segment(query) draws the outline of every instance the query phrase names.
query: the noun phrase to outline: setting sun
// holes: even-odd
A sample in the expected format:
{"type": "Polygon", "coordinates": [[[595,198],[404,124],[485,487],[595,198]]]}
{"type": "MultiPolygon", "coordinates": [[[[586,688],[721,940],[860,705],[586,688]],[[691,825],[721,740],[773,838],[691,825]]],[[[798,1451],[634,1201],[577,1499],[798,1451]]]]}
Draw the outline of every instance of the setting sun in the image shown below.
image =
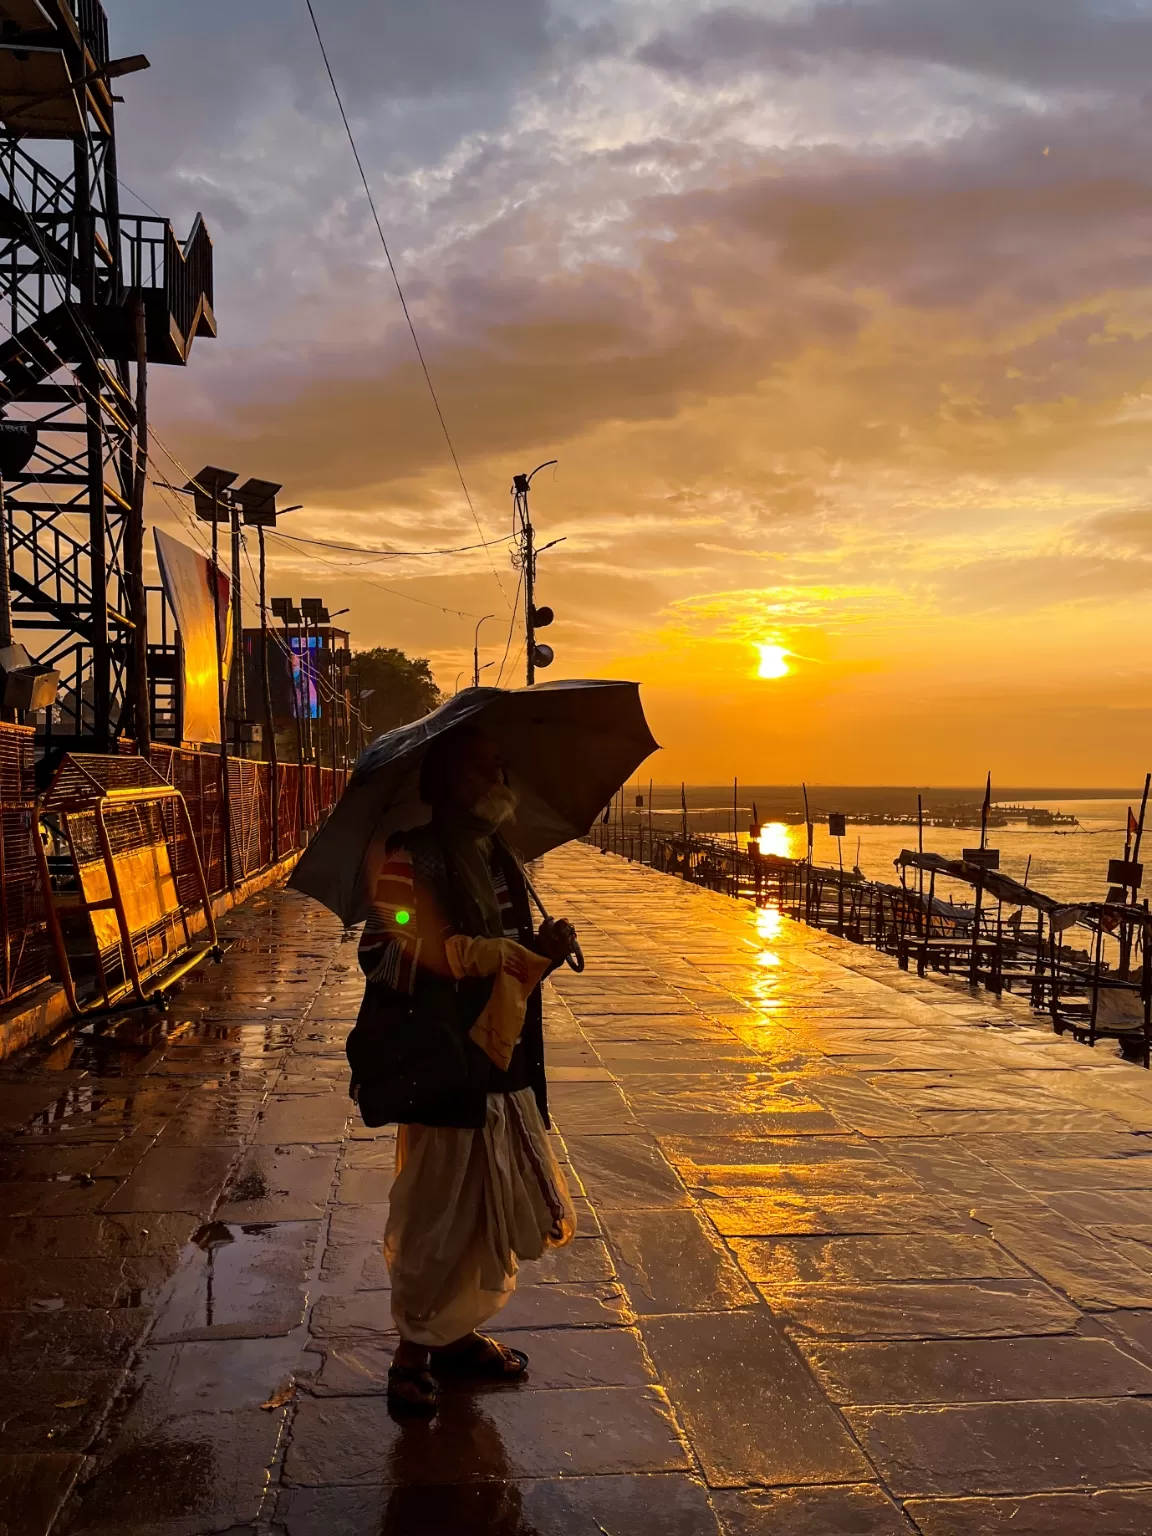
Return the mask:
{"type": "Polygon", "coordinates": [[[757,644],[760,659],[757,676],[763,679],[777,679],[789,675],[789,669],[786,659],[792,654],[778,644],[757,644]]]}

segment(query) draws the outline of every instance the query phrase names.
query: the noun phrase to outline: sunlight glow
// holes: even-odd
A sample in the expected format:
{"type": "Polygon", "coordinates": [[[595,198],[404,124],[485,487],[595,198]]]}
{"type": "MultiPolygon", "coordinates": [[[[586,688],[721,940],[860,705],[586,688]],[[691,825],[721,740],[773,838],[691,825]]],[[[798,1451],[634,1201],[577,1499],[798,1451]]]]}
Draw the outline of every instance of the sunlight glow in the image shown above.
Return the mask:
{"type": "Polygon", "coordinates": [[[765,907],[757,909],[756,916],[756,924],[758,936],[763,939],[772,940],[778,936],[783,926],[783,918],[781,912],[775,907],[765,907]]]}
{"type": "Polygon", "coordinates": [[[790,838],[790,826],[781,822],[769,822],[762,825],[760,830],[759,847],[761,854],[782,857],[791,857],[790,838]]]}
{"type": "Polygon", "coordinates": [[[780,645],[772,643],[761,643],[756,646],[760,656],[760,660],[757,675],[760,679],[777,679],[787,676],[790,670],[786,659],[792,654],[780,645]]]}

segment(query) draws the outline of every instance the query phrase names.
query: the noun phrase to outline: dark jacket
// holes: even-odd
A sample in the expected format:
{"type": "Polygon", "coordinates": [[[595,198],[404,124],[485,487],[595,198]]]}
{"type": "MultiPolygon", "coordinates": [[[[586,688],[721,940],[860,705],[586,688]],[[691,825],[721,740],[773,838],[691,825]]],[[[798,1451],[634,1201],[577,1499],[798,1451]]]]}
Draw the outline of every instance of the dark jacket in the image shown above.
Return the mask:
{"type": "MultiPolygon", "coordinates": [[[[467,1035],[491,994],[492,978],[453,979],[445,957],[445,938],[454,933],[476,935],[484,932],[482,918],[460,881],[453,878],[450,853],[435,825],[400,834],[390,845],[358,951],[366,977],[365,996],[346,1046],[353,1091],[367,1126],[398,1122],[480,1129],[485,1123],[487,1094],[532,1088],[546,1124],[548,1120],[540,987],[529,998],[524,1029],[506,1072],[499,1070],[467,1035]]],[[[503,917],[504,934],[531,948],[535,948],[532,916],[524,877],[515,856],[498,839],[493,842],[491,865],[503,917]]]]}

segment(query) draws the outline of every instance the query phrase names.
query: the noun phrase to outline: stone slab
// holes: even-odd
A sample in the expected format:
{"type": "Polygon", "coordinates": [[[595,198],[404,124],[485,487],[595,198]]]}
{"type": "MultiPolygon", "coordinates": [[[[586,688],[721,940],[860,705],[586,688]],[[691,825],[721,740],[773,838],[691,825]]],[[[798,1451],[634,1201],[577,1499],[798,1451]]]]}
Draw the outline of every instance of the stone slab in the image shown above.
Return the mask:
{"type": "Polygon", "coordinates": [[[892,1491],[901,1499],[920,1495],[1011,1494],[1152,1484],[1152,1399],[1128,1398],[1117,1400],[1011,1403],[904,1409],[846,1408],[845,1412],[862,1446],[892,1491]]]}
{"type": "Polygon", "coordinates": [[[280,1222],[316,1219],[326,1214],[327,1203],[335,1177],[340,1146],[319,1146],[304,1143],[279,1146],[251,1146],[233,1172],[214,1215],[216,1220],[237,1223],[280,1222]]]}
{"type": "Polygon", "coordinates": [[[606,1212],[602,1221],[616,1260],[616,1270],[637,1315],[699,1311],[704,1312],[758,1304],[759,1298],[708,1225],[692,1210],[606,1212]]]}
{"type": "Polygon", "coordinates": [[[844,1285],[828,1283],[759,1287],[773,1312],[792,1327],[823,1336],[851,1339],[881,1338],[980,1337],[1069,1333],[1076,1328],[1081,1315],[1060,1296],[1038,1282],[1028,1278],[975,1282],[844,1285]]]}
{"type": "Polygon", "coordinates": [[[39,1451],[0,1452],[0,1530],[7,1536],[47,1536],[83,1465],[83,1457],[75,1453],[39,1451]]]}
{"type": "Polygon", "coordinates": [[[652,1318],[641,1322],[642,1335],[710,1486],[733,1487],[752,1482],[776,1484],[810,1484],[868,1479],[870,1468],[776,1323],[761,1309],[721,1313],[652,1318]]]}
{"type": "Polygon", "coordinates": [[[370,1532],[439,1536],[520,1533],[535,1536],[604,1536],[605,1532],[630,1536],[719,1536],[706,1488],[697,1480],[679,1472],[565,1478],[561,1481],[532,1480],[355,1487],[289,1488],[282,1491],[277,1507],[277,1524],[286,1536],[364,1536],[370,1532]]]}
{"type": "Polygon", "coordinates": [[[687,1470],[688,1458],[663,1394],[652,1387],[537,1391],[508,1391],[487,1395],[474,1402],[468,1394],[445,1396],[440,1412],[419,1438],[404,1434],[380,1398],[305,1398],[299,1403],[285,1462],[285,1480],[301,1485],[415,1483],[455,1483],[508,1478],[687,1470]]]}
{"type": "Polygon", "coordinates": [[[1097,1337],[1036,1337],[869,1343],[830,1343],[802,1340],[799,1347],[827,1394],[834,1402],[857,1405],[979,1402],[1048,1399],[1114,1398],[1130,1395],[1152,1395],[1152,1371],[1109,1340],[1097,1337]]]}
{"type": "Polygon", "coordinates": [[[662,1155],[654,1139],[638,1135],[584,1136],[565,1134],[565,1141],[592,1204],[602,1210],[657,1210],[689,1205],[689,1198],[675,1171],[662,1155]]]}
{"type": "Polygon", "coordinates": [[[1152,1527],[1152,1491],[1129,1492],[1105,1490],[1095,1493],[1045,1494],[1005,1499],[910,1499],[905,1508],[923,1536],[998,1536],[1009,1531],[1015,1536],[1145,1536],[1152,1527]]]}
{"type": "Polygon", "coordinates": [[[819,1236],[759,1239],[731,1238],[728,1245],[742,1270],[752,1280],[780,1286],[825,1281],[844,1283],[892,1281],[983,1279],[1024,1273],[1020,1263],[987,1237],[926,1232],[830,1237],[819,1236]]]}
{"type": "Polygon", "coordinates": [[[910,1536],[910,1527],[897,1506],[877,1487],[864,1484],[833,1487],[784,1488],[713,1492],[713,1506],[720,1519],[723,1536],[910,1536]]]}

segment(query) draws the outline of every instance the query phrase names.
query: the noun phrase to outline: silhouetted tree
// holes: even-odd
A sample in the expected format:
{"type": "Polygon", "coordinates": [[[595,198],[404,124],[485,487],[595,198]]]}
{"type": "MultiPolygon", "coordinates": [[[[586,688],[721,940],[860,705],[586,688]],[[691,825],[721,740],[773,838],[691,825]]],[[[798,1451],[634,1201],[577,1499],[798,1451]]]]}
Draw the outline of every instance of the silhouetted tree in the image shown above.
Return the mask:
{"type": "Polygon", "coordinates": [[[360,703],[372,737],[421,717],[441,703],[441,695],[432,676],[429,661],[425,658],[412,658],[394,647],[377,647],[355,653],[352,666],[359,672],[359,685],[362,692],[371,691],[360,703]]]}

